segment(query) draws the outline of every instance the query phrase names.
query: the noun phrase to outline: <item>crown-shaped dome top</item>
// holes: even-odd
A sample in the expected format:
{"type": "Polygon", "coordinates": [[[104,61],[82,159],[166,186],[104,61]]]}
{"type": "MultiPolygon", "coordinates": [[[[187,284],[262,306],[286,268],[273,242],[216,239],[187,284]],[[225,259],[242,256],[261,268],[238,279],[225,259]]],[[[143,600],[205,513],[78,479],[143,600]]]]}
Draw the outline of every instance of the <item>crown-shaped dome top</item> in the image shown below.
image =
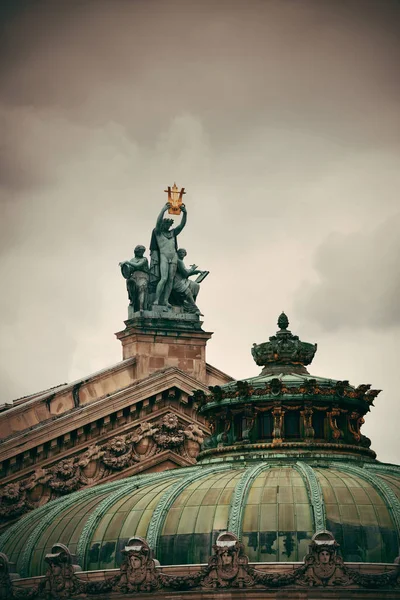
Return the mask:
{"type": "Polygon", "coordinates": [[[282,372],[282,367],[290,367],[290,372],[307,373],[305,366],[311,363],[317,349],[317,344],[313,344],[301,341],[297,335],[293,335],[288,329],[289,321],[285,313],[283,311],[277,320],[278,327],[280,328],[276,335],[269,337],[269,341],[259,344],[253,344],[251,351],[256,364],[264,367],[262,374],[272,373],[276,371],[282,372]]]}

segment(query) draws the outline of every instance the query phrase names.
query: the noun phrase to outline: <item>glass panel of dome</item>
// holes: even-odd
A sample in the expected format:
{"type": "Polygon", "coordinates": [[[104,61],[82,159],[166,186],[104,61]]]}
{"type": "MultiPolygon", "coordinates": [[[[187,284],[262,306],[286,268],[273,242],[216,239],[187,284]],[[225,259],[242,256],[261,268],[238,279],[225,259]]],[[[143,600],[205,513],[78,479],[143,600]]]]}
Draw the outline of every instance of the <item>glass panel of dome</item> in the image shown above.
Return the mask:
{"type": "Polygon", "coordinates": [[[258,556],[259,556],[261,561],[275,561],[277,557],[277,532],[260,532],[259,537],[260,543],[259,548],[259,552],[252,551],[258,556]]]}
{"type": "Polygon", "coordinates": [[[199,507],[184,507],[182,511],[180,521],[179,521],[177,533],[180,534],[186,534],[194,532],[194,527],[195,521],[197,517],[199,507]]]}
{"type": "Polygon", "coordinates": [[[278,560],[282,561],[287,560],[294,561],[298,552],[294,551],[297,550],[297,541],[293,531],[285,531],[283,532],[279,532],[278,539],[278,560]]]}
{"type": "Polygon", "coordinates": [[[177,530],[178,525],[181,514],[181,508],[171,508],[168,512],[164,526],[163,530],[163,534],[168,535],[175,534],[177,530]]]}
{"type": "Polygon", "coordinates": [[[354,504],[354,500],[347,487],[335,487],[334,490],[339,504],[354,504]]]}
{"type": "Polygon", "coordinates": [[[88,506],[88,513],[90,513],[91,506],[99,501],[96,498],[89,503],[83,497],[80,502],[75,503],[69,510],[63,510],[39,538],[36,545],[34,555],[32,561],[32,573],[39,574],[43,573],[45,569],[44,557],[46,553],[50,551],[53,544],[57,542],[68,544],[69,540],[69,533],[73,531],[74,527],[81,518],[75,514],[80,512],[83,505],[88,506]]]}
{"type": "Polygon", "coordinates": [[[254,488],[252,487],[249,492],[247,500],[247,504],[258,504],[260,501],[262,490],[262,488],[254,488]]]}
{"type": "Polygon", "coordinates": [[[285,532],[290,531],[294,531],[295,526],[294,525],[295,520],[294,517],[294,504],[278,504],[278,526],[279,530],[285,532]]]}
{"type": "Polygon", "coordinates": [[[263,504],[267,503],[271,504],[271,503],[275,504],[277,501],[277,486],[273,486],[275,487],[265,487],[262,491],[262,497],[261,501],[263,504]]]}
{"type": "Polygon", "coordinates": [[[228,518],[229,514],[229,505],[227,504],[225,505],[221,505],[217,506],[215,513],[213,527],[214,530],[222,530],[227,529],[228,518]]]}
{"type": "Polygon", "coordinates": [[[390,529],[393,529],[394,525],[389,512],[386,506],[376,506],[375,504],[375,509],[380,526],[390,529]]]}
{"type": "Polygon", "coordinates": [[[353,505],[347,504],[349,505],[340,505],[340,510],[342,523],[345,523],[358,524],[360,520],[359,518],[359,514],[357,508],[353,503],[353,505]]]}
{"type": "Polygon", "coordinates": [[[243,527],[243,532],[249,532],[258,531],[258,517],[259,505],[247,505],[244,512],[243,527]]]}
{"type": "Polygon", "coordinates": [[[185,498],[187,498],[185,504],[188,506],[196,506],[202,503],[204,497],[208,492],[209,491],[206,487],[202,489],[198,489],[189,496],[185,498]]]}
{"type": "Polygon", "coordinates": [[[202,502],[202,504],[215,504],[219,497],[221,492],[221,486],[217,486],[212,489],[208,490],[202,502]]]}
{"type": "Polygon", "coordinates": [[[273,471],[275,470],[271,470],[270,475],[270,477],[267,477],[265,484],[266,487],[277,487],[278,483],[278,480],[277,473],[273,471]]]}
{"type": "Polygon", "coordinates": [[[365,490],[360,486],[359,488],[352,487],[351,490],[352,495],[357,505],[367,505],[371,504],[370,498],[368,496],[365,490]]]}
{"type": "Polygon", "coordinates": [[[264,487],[265,479],[265,473],[260,475],[254,480],[252,488],[253,487],[264,487]]]}
{"type": "Polygon", "coordinates": [[[293,503],[293,495],[292,488],[293,487],[280,485],[279,487],[278,494],[278,502],[281,503],[293,503]]]}
{"type": "Polygon", "coordinates": [[[337,504],[331,504],[325,503],[326,514],[328,519],[335,521],[340,522],[340,516],[339,505],[337,504]]]}
{"type": "Polygon", "coordinates": [[[178,507],[184,505],[189,497],[191,496],[192,492],[193,491],[187,489],[180,493],[178,497],[174,502],[172,506],[173,508],[178,507]]]}
{"type": "MultiPolygon", "coordinates": [[[[242,534],[242,540],[244,544],[246,549],[246,553],[248,557],[250,562],[254,562],[258,561],[259,551],[259,532],[248,532],[242,534]]],[[[276,555],[274,553],[273,556],[270,560],[275,560],[276,555]]],[[[276,532],[274,535],[276,536],[276,532]]],[[[267,560],[266,558],[263,560],[267,560]]]]}
{"type": "Polygon", "coordinates": [[[360,516],[360,520],[363,525],[378,525],[378,520],[377,515],[373,506],[365,504],[359,504],[358,508],[360,516]]]}
{"type": "Polygon", "coordinates": [[[260,531],[277,531],[278,516],[277,511],[277,506],[265,506],[261,505],[260,510],[260,531]]]}
{"type": "Polygon", "coordinates": [[[86,564],[86,565],[89,570],[93,570],[98,569],[99,565],[100,551],[100,546],[101,546],[100,542],[95,542],[91,544],[91,546],[87,549],[86,564]]]}
{"type": "Polygon", "coordinates": [[[308,505],[309,499],[308,501],[308,496],[307,491],[303,483],[302,487],[298,485],[297,485],[292,488],[294,500],[295,503],[306,504],[308,505]]]}
{"type": "Polygon", "coordinates": [[[116,540],[110,540],[102,543],[100,550],[99,562],[99,566],[101,569],[110,568],[114,568],[115,562],[116,540]]]}
{"type": "Polygon", "coordinates": [[[296,531],[311,531],[313,528],[311,509],[310,505],[307,503],[303,504],[296,504],[295,507],[296,531]]]}
{"type": "MultiPolygon", "coordinates": [[[[221,494],[218,500],[218,504],[229,504],[231,500],[234,487],[235,486],[228,486],[223,490],[222,490],[221,494]]],[[[233,484],[237,483],[235,480],[233,484]]]]}
{"type": "Polygon", "coordinates": [[[213,523],[215,512],[215,506],[212,505],[208,506],[201,506],[199,510],[195,526],[194,533],[208,533],[212,531],[213,527],[213,523]]]}
{"type": "Polygon", "coordinates": [[[25,526],[22,531],[23,532],[18,532],[18,535],[13,535],[3,550],[9,557],[11,562],[15,563],[17,572],[18,572],[19,562],[19,558],[25,548],[25,544],[32,533],[37,524],[40,519],[39,518],[35,519],[32,518],[25,526]]]}
{"type": "Polygon", "coordinates": [[[142,512],[135,534],[142,537],[146,537],[150,521],[153,515],[154,510],[150,509],[147,509],[142,512]]]}
{"type": "Polygon", "coordinates": [[[104,515],[96,529],[92,537],[93,542],[100,541],[101,541],[108,526],[111,519],[112,519],[113,515],[112,513],[107,513],[109,514],[104,515]]]}
{"type": "Polygon", "coordinates": [[[108,540],[112,540],[117,538],[121,529],[122,525],[126,518],[127,514],[126,512],[116,512],[113,516],[105,532],[104,539],[108,540]]]}
{"type": "Polygon", "coordinates": [[[378,505],[381,506],[386,504],[378,492],[368,484],[363,486],[371,500],[371,501],[374,505],[378,505]]]}

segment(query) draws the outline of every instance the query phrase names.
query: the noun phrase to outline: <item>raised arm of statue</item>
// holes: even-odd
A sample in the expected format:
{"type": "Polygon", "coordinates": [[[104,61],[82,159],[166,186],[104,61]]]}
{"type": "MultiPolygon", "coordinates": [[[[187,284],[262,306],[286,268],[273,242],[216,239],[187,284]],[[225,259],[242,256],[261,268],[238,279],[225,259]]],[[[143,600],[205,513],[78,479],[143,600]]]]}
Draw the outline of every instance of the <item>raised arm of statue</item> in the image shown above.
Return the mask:
{"type": "Polygon", "coordinates": [[[169,208],[170,204],[167,202],[163,207],[161,211],[158,216],[155,229],[157,234],[160,234],[162,230],[162,225],[164,214],[169,208]]]}
{"type": "Polygon", "coordinates": [[[187,220],[187,212],[186,208],[184,204],[181,205],[181,210],[183,214],[181,222],[176,228],[173,229],[175,237],[182,231],[186,224],[187,220]]]}

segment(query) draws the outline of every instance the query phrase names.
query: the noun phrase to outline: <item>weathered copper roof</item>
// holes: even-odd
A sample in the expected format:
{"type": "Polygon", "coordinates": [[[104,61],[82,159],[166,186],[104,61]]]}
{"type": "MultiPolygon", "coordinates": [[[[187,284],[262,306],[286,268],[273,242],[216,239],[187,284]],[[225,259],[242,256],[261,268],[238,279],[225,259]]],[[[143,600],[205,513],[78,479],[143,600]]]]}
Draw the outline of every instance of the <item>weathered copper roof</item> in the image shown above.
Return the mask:
{"type": "Polygon", "coordinates": [[[72,553],[76,553],[83,570],[114,568],[120,564],[122,550],[129,538],[136,535],[145,537],[162,564],[185,564],[206,562],[219,531],[230,530],[241,538],[251,561],[301,561],[316,530],[329,529],[340,543],[345,561],[390,562],[399,554],[400,516],[400,468],[375,462],[362,464],[358,461],[310,462],[297,461],[289,462],[283,458],[268,462],[226,461],[129,478],[77,492],[31,512],[3,534],[0,539],[1,548],[23,576],[44,574],[44,558],[56,541],[67,545],[72,553]]]}

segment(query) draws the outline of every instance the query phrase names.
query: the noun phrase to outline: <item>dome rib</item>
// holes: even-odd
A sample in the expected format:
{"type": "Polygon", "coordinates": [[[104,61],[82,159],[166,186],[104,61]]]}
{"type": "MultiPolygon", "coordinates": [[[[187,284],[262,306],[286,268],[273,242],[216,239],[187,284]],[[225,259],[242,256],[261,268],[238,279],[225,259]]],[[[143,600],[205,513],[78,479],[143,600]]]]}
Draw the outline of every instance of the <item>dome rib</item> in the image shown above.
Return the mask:
{"type": "Polygon", "coordinates": [[[378,463],[379,464],[367,463],[364,466],[368,471],[377,472],[377,474],[381,473],[384,474],[395,475],[400,476],[400,468],[395,465],[386,465],[378,463]]]}
{"type": "Polygon", "coordinates": [[[160,536],[169,510],[182,491],[190,484],[198,479],[223,471],[231,470],[235,465],[220,464],[207,468],[201,469],[201,471],[196,470],[193,474],[188,477],[183,477],[183,480],[176,483],[168,490],[163,495],[156,507],[151,518],[147,532],[147,542],[156,555],[160,536]]]}
{"type": "Polygon", "coordinates": [[[23,551],[19,571],[22,576],[28,576],[33,552],[35,549],[41,536],[51,524],[58,514],[76,504],[77,500],[81,499],[85,501],[97,495],[102,495],[109,491],[113,491],[115,487],[123,486],[124,482],[118,481],[85,490],[84,493],[80,491],[70,495],[61,502],[49,509],[47,505],[42,506],[46,515],[41,519],[29,538],[23,551]],[[119,486],[116,485],[118,482],[119,486]]]}
{"type": "Polygon", "coordinates": [[[313,512],[315,533],[326,530],[326,515],[325,504],[321,486],[319,481],[313,469],[306,463],[299,461],[294,466],[295,470],[300,473],[306,486],[313,512]]]}
{"type": "Polygon", "coordinates": [[[230,505],[228,520],[228,531],[235,534],[240,540],[242,536],[242,527],[243,515],[246,501],[252,484],[258,475],[265,470],[269,469],[270,465],[263,463],[247,469],[246,470],[237,484],[233,493],[230,505]]]}
{"type": "Polygon", "coordinates": [[[118,489],[113,493],[102,501],[91,514],[84,527],[78,541],[76,554],[78,562],[83,568],[87,568],[87,552],[90,546],[96,528],[103,517],[105,512],[128,493],[143,486],[149,485],[162,479],[176,478],[178,477],[182,478],[183,474],[178,472],[174,469],[168,472],[154,473],[146,475],[141,475],[128,481],[124,480],[124,485],[122,489],[118,489]]]}
{"type": "Polygon", "coordinates": [[[392,518],[393,523],[396,527],[399,546],[400,544],[400,501],[390,486],[376,475],[366,471],[366,469],[351,465],[334,465],[339,470],[350,475],[355,475],[363,479],[374,487],[380,494],[383,499],[392,518]]]}

